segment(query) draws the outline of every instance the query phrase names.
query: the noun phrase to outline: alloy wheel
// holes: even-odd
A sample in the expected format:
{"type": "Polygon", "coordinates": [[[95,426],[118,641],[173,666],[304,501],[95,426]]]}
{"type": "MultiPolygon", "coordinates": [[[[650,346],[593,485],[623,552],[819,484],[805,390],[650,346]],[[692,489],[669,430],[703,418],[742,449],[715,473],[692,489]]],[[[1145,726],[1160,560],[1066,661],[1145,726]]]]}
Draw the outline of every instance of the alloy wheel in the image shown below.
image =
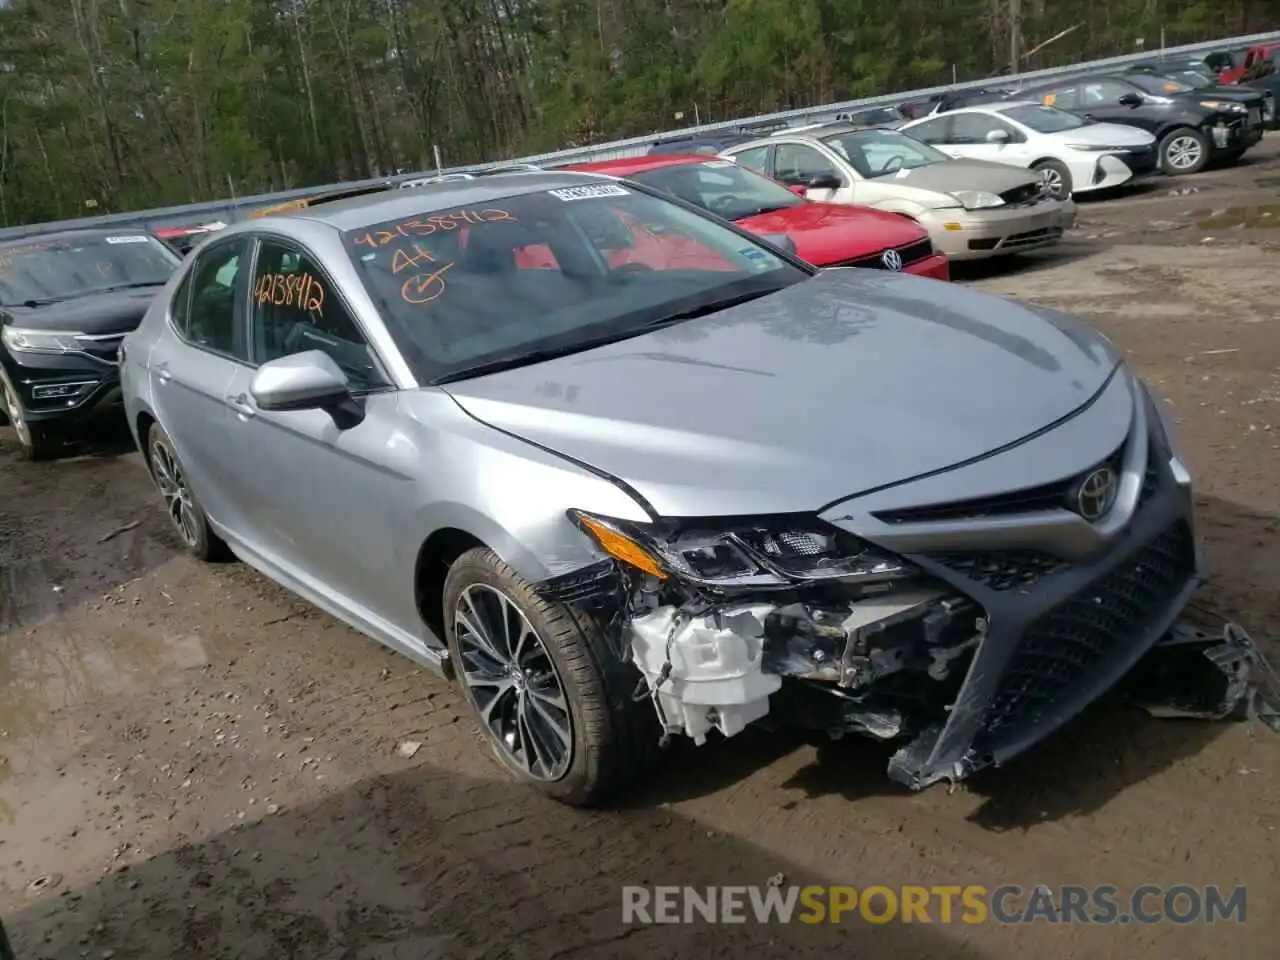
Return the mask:
{"type": "Polygon", "coordinates": [[[1042,182],[1051,194],[1058,199],[1062,199],[1063,189],[1064,186],[1061,174],[1056,170],[1052,168],[1045,168],[1040,170],[1040,175],[1042,182]]]}
{"type": "Polygon", "coordinates": [[[534,780],[553,781],[565,776],[573,757],[573,727],[563,684],[546,644],[516,604],[501,591],[485,584],[474,584],[461,591],[454,612],[454,628],[460,660],[459,673],[489,735],[511,765],[534,780]]]}
{"type": "Polygon", "coordinates": [[[151,461],[156,483],[164,499],[171,520],[186,544],[193,548],[198,545],[200,536],[197,509],[180,464],[166,444],[157,439],[151,443],[151,461]]]}
{"type": "Polygon", "coordinates": [[[6,413],[10,424],[24,446],[30,445],[31,441],[30,429],[25,420],[21,405],[17,398],[4,382],[0,380],[0,395],[3,399],[6,413]]]}
{"type": "Polygon", "coordinates": [[[1199,162],[1202,154],[1201,144],[1194,138],[1189,136],[1179,136],[1170,141],[1166,150],[1166,155],[1170,166],[1179,170],[1191,169],[1199,162]]]}

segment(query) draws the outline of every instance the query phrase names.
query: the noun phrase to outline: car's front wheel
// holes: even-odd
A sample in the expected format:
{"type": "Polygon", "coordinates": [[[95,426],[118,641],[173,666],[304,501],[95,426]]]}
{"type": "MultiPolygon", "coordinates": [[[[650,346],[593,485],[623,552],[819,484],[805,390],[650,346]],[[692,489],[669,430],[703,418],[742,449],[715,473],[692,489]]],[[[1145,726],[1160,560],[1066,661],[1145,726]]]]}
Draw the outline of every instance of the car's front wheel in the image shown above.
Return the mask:
{"type": "Polygon", "coordinates": [[[3,409],[4,417],[17,436],[23,457],[30,461],[40,461],[53,459],[59,454],[63,446],[56,435],[37,425],[33,425],[28,421],[21,401],[5,380],[0,377],[0,405],[3,409]]]}
{"type": "Polygon", "coordinates": [[[1161,139],[1159,147],[1159,158],[1162,171],[1168,175],[1184,175],[1199,172],[1208,163],[1210,156],[1210,148],[1208,139],[1201,131],[1187,127],[1172,130],[1161,139]]]}
{"type": "Polygon", "coordinates": [[[225,559],[230,553],[224,542],[213,532],[203,508],[191,488],[187,474],[167,433],[157,424],[153,424],[146,434],[147,462],[153,478],[164,500],[166,511],[185,548],[198,559],[209,561],[225,559]]]}
{"type": "Polygon", "coordinates": [[[450,568],[444,587],[445,632],[455,674],[487,740],[500,763],[518,779],[563,802],[579,807],[596,804],[646,770],[659,751],[656,714],[649,702],[632,698],[639,676],[634,667],[618,660],[595,621],[561,604],[544,599],[489,548],[476,548],[462,555],[450,568]]]}
{"type": "Polygon", "coordinates": [[[1060,161],[1049,159],[1041,161],[1034,165],[1032,169],[1038,174],[1046,188],[1056,200],[1065,200],[1071,197],[1073,186],[1072,176],[1068,167],[1060,161]]]}

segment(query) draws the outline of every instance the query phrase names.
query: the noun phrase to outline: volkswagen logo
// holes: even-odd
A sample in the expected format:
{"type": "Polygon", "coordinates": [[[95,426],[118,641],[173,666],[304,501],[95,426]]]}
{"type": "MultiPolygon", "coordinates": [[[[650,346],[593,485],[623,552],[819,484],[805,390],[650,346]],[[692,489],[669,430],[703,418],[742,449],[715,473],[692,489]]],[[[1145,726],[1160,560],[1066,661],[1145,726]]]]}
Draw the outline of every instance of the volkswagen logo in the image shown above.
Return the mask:
{"type": "Polygon", "coordinates": [[[885,268],[892,271],[900,271],[903,266],[903,261],[901,255],[898,251],[890,249],[885,251],[881,256],[882,263],[885,268]]]}
{"type": "Polygon", "coordinates": [[[1117,474],[1111,467],[1104,466],[1096,469],[1085,476],[1080,482],[1075,492],[1075,510],[1080,516],[1089,521],[1095,521],[1106,515],[1115,502],[1119,486],[1117,474]]]}

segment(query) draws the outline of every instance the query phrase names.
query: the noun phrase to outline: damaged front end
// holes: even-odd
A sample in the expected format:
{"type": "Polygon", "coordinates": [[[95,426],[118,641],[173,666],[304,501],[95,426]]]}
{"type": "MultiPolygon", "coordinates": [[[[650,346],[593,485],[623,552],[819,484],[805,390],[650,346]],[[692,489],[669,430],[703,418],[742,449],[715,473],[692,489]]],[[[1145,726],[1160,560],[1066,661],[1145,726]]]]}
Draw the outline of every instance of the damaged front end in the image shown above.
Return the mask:
{"type": "MultiPolygon", "coordinates": [[[[785,519],[745,522],[707,531],[683,525],[640,527],[574,512],[573,519],[610,559],[539,585],[542,594],[590,612],[602,624],[618,658],[634,663],[643,677],[634,697],[652,702],[666,739],[680,733],[702,745],[713,730],[728,738],[761,719],[818,730],[837,738],[851,732],[902,744],[889,760],[888,776],[915,789],[964,778],[978,769],[1003,762],[1043,739],[1124,677],[1145,656],[1174,642],[1178,617],[1201,580],[1191,529],[1170,491],[1134,518],[1125,544],[1085,563],[1058,562],[1026,551],[1004,555],[891,554],[832,524],[785,519]]],[[[1230,675],[1208,711],[1224,716],[1247,699],[1259,716],[1275,718],[1280,700],[1280,683],[1243,632],[1231,626],[1222,640],[1201,650],[1201,677],[1230,675]]]]}
{"type": "Polygon", "coordinates": [[[596,609],[609,624],[619,657],[633,661],[645,678],[637,694],[653,702],[666,737],[683,733],[701,745],[713,729],[728,737],[771,714],[775,720],[825,731],[835,737],[851,731],[886,740],[898,739],[942,722],[986,628],[981,609],[968,598],[904,560],[885,553],[833,527],[761,522],[715,531],[676,529],[639,531],[614,521],[576,514],[575,520],[613,559],[539,585],[544,596],[596,609]]]}

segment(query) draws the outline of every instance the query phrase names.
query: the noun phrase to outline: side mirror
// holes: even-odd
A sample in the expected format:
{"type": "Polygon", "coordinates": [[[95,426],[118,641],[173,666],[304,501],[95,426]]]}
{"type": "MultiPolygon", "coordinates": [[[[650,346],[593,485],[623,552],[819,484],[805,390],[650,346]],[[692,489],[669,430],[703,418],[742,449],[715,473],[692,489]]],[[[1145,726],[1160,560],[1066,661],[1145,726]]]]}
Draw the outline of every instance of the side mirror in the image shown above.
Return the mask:
{"type": "Polygon", "coordinates": [[[808,180],[805,185],[806,189],[835,190],[840,189],[843,185],[841,178],[833,174],[821,174],[808,180]]]}
{"type": "Polygon", "coordinates": [[[1126,92],[1119,97],[1118,103],[1122,106],[1131,108],[1139,106],[1143,103],[1143,99],[1141,95],[1135,92],[1126,92]]]}
{"type": "Polygon", "coordinates": [[[260,410],[279,412],[319,409],[330,413],[340,429],[347,429],[363,420],[363,408],[352,398],[346,375],[328,354],[319,350],[310,350],[268,361],[259,367],[250,385],[250,392],[260,410]]]}
{"type": "Polygon", "coordinates": [[[799,197],[804,198],[806,195],[807,188],[802,184],[791,184],[786,187],[790,192],[799,197]]]}
{"type": "Polygon", "coordinates": [[[779,249],[788,254],[795,256],[797,255],[797,248],[795,242],[788,234],[782,233],[775,234],[763,234],[759,235],[759,239],[770,245],[779,249]]]}
{"type": "Polygon", "coordinates": [[[1006,130],[1000,129],[993,129],[988,132],[985,137],[986,141],[995,144],[1003,144],[1009,142],[1010,136],[1006,130]]]}

